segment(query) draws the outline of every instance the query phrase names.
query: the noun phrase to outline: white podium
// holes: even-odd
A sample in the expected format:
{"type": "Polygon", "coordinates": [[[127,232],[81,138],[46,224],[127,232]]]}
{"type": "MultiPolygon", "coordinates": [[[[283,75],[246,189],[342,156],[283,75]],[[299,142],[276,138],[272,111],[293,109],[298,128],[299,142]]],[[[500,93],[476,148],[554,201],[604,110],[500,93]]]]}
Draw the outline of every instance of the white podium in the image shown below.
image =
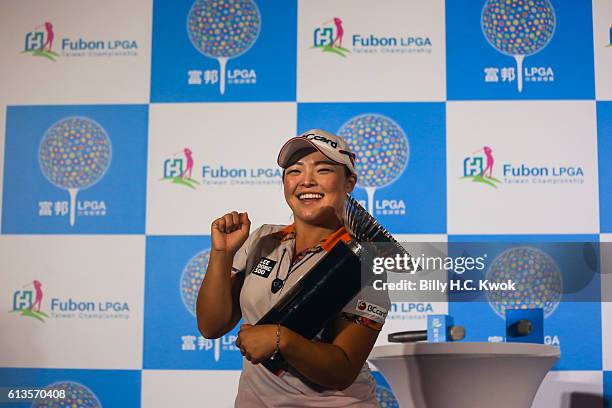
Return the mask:
{"type": "Polygon", "coordinates": [[[402,408],[477,408],[481,407],[510,408],[529,408],[542,380],[560,356],[559,348],[547,345],[524,343],[451,342],[447,343],[438,343],[417,342],[374,347],[368,359],[386,378],[402,408]]]}

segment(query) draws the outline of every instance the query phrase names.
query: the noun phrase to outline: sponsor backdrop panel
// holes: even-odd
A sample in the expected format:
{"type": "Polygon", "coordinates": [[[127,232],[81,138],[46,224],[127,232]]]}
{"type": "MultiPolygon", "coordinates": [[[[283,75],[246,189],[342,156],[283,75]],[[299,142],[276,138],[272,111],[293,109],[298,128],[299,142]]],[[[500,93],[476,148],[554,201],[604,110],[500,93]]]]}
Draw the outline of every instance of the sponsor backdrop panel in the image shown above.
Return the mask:
{"type": "Polygon", "coordinates": [[[531,408],[546,408],[555,407],[564,408],[583,407],[587,408],[594,407],[607,407],[602,402],[602,371],[554,371],[547,374],[538,390],[531,408]]]}
{"type": "Polygon", "coordinates": [[[602,364],[600,285],[600,274],[591,270],[591,265],[584,256],[582,245],[562,245],[562,243],[598,242],[598,236],[573,235],[553,236],[530,235],[503,236],[449,235],[449,243],[453,243],[451,253],[454,258],[472,250],[484,258],[484,268],[458,273],[449,270],[449,278],[465,285],[469,280],[475,285],[480,281],[499,282],[506,270],[516,267],[507,265],[508,260],[518,256],[524,257],[527,249],[530,261],[543,273],[542,279],[549,283],[546,290],[527,285],[520,294],[520,298],[508,297],[491,298],[493,291],[480,288],[470,292],[457,293],[449,295],[449,312],[455,319],[455,323],[467,326],[465,341],[503,341],[505,337],[505,309],[507,302],[520,308],[529,303],[544,308],[544,343],[562,348],[561,360],[553,367],[557,370],[601,370],[602,364]],[[589,278],[583,278],[587,271],[591,271],[589,278]]]}
{"type": "MultiPolygon", "coordinates": [[[[96,370],[74,369],[37,369],[15,368],[0,368],[0,387],[27,389],[58,390],[65,396],[62,402],[71,407],[139,407],[141,399],[141,370],[96,370]]],[[[13,407],[54,406],[59,405],[48,405],[51,401],[42,399],[26,403],[11,403],[2,405],[13,407]]]]}
{"type": "MultiPolygon", "coordinates": [[[[384,376],[380,372],[376,371],[372,371],[373,378],[375,379],[376,385],[376,391],[375,391],[378,402],[381,407],[399,407],[399,404],[392,391],[390,386],[384,376]]],[[[373,366],[369,367],[374,370],[373,366]]]]}
{"type": "Polygon", "coordinates": [[[593,0],[593,16],[594,28],[593,33],[595,72],[596,96],[597,100],[612,100],[612,79],[609,74],[612,70],[612,3],[606,0],[593,0]]]}
{"type": "Polygon", "coordinates": [[[145,105],[68,105],[64,106],[11,106],[7,108],[2,232],[14,234],[27,233],[62,233],[67,234],[90,233],[144,233],[145,208],[147,117],[149,108],[145,105]],[[26,162],[33,166],[25,172],[26,162]]]}
{"type": "Polygon", "coordinates": [[[395,332],[415,330],[427,330],[427,316],[430,314],[449,314],[448,303],[444,302],[435,302],[423,300],[418,300],[413,302],[392,302],[391,306],[387,315],[385,324],[382,329],[376,342],[375,346],[379,346],[393,344],[388,341],[388,335],[395,332]]]}
{"type": "Polygon", "coordinates": [[[608,370],[612,370],[612,302],[609,298],[608,300],[602,302],[602,322],[603,326],[602,331],[603,339],[602,337],[603,353],[603,369],[608,370]]]}
{"type": "MultiPolygon", "coordinates": [[[[400,331],[415,330],[425,330],[427,326],[427,315],[432,314],[448,314],[448,305],[446,297],[441,294],[439,298],[432,296],[423,296],[418,292],[411,292],[409,297],[405,292],[389,292],[392,303],[386,318],[385,324],[376,342],[376,346],[390,344],[387,339],[389,334],[400,331]]],[[[446,248],[447,235],[443,234],[393,234],[395,239],[412,254],[425,254],[430,255],[433,248],[446,248]]],[[[442,282],[446,281],[446,274],[441,271],[427,271],[427,278],[440,280],[442,282]]]]}
{"type": "Polygon", "coordinates": [[[604,371],[603,375],[604,377],[604,397],[605,401],[608,405],[612,404],[612,371],[604,371]]]}
{"type": "Polygon", "coordinates": [[[302,132],[312,128],[319,127],[340,134],[357,154],[356,169],[358,176],[357,187],[352,194],[392,233],[446,233],[445,132],[445,108],[443,103],[299,103],[298,108],[298,130],[302,132]]]}
{"type": "Polygon", "coordinates": [[[9,0],[3,2],[3,12],[0,16],[0,53],[3,57],[3,62],[0,66],[0,102],[11,104],[121,103],[146,103],[149,99],[149,89],[151,21],[151,0],[89,2],[69,0],[60,3],[30,0],[9,0]]]}
{"type": "Polygon", "coordinates": [[[448,100],[486,99],[594,99],[593,37],[591,1],[554,0],[514,1],[489,0],[484,1],[463,0],[446,2],[447,66],[448,100]]]}
{"type": "Polygon", "coordinates": [[[171,406],[188,407],[204,407],[233,408],[235,398],[238,388],[238,381],[241,371],[216,370],[211,370],[188,371],[176,370],[143,370],[142,377],[142,406],[149,408],[166,408],[171,406]]]}
{"type": "Polygon", "coordinates": [[[342,0],[331,2],[323,0],[299,2],[298,77],[298,100],[306,102],[367,101],[442,101],[446,98],[445,81],[445,61],[444,0],[421,2],[394,0],[386,1],[384,8],[378,2],[342,0]]]}
{"type": "Polygon", "coordinates": [[[612,232],[612,183],[609,181],[612,174],[612,102],[597,102],[597,127],[598,137],[597,141],[598,145],[598,161],[600,178],[599,187],[600,214],[601,220],[601,232],[612,232]]]}
{"type": "Polygon", "coordinates": [[[599,233],[597,154],[595,116],[595,103],[591,101],[499,102],[448,102],[447,107],[447,123],[448,227],[449,233],[519,234],[524,233],[599,233]],[[571,201],[570,197],[581,197],[571,201]]]}
{"type": "Polygon", "coordinates": [[[160,104],[151,106],[149,156],[147,234],[208,234],[213,220],[232,210],[249,211],[253,229],[264,223],[290,224],[290,211],[284,200],[281,178],[281,171],[276,163],[278,151],[284,141],[295,134],[296,108],[294,104],[282,103],[269,103],[265,104],[244,103],[240,104],[160,104]]]}
{"type": "Polygon", "coordinates": [[[237,0],[221,2],[181,0],[154,0],[151,98],[152,102],[231,101],[295,101],[296,85],[297,1],[293,0],[283,1],[282,6],[271,0],[237,0]]]}
{"type": "MultiPolygon", "coordinates": [[[[0,197],[2,197],[3,187],[4,159],[5,133],[5,124],[6,106],[1,104],[0,105],[0,197]]],[[[2,231],[2,199],[0,199],[0,231],[2,231]]]]}
{"type": "Polygon", "coordinates": [[[603,347],[603,368],[606,370],[612,370],[612,234],[600,234],[600,241],[602,242],[601,249],[601,263],[602,307],[602,331],[603,337],[602,341],[603,347]]]}
{"type": "Polygon", "coordinates": [[[199,332],[195,315],[195,309],[198,290],[205,274],[210,252],[210,236],[191,237],[187,236],[176,237],[170,236],[149,236],[147,242],[144,337],[144,369],[195,369],[240,370],[242,366],[242,356],[235,344],[239,325],[221,338],[213,340],[204,338],[199,332]]]}
{"type": "Polygon", "coordinates": [[[0,256],[3,266],[0,276],[0,291],[4,306],[0,323],[3,339],[0,349],[0,366],[15,367],[135,369],[141,368],[144,276],[144,236],[52,236],[7,236],[0,238],[0,256]]]}
{"type": "MultiPolygon", "coordinates": [[[[399,239],[417,246],[446,239],[504,241],[491,246],[491,262],[516,239],[529,240],[562,277],[582,256],[549,251],[542,241],[612,241],[611,78],[612,6],[609,1],[533,0],[409,1],[288,0],[138,0],[127,3],[113,0],[98,4],[74,1],[6,0],[0,18],[1,51],[0,78],[0,298],[4,299],[4,316],[0,318],[0,383],[45,387],[57,381],[101,406],[141,406],[158,406],[198,404],[232,406],[243,361],[235,347],[236,329],[216,341],[202,338],[192,309],[208,258],[210,222],[230,210],[249,211],[253,229],[264,223],[291,223],[275,158],[282,143],[297,132],[317,127],[344,135],[358,152],[359,183],[354,195],[399,239]]],[[[560,346],[563,358],[547,378],[533,406],[590,406],[612,387],[611,281],[609,250],[603,246],[601,258],[604,273],[548,311],[545,343],[560,346]],[[593,302],[575,301],[586,292],[593,302]]],[[[504,321],[484,296],[463,304],[416,297],[395,298],[377,345],[387,344],[388,332],[425,328],[428,313],[450,313],[468,332],[468,341],[503,341],[504,321]]],[[[385,380],[376,372],[380,406],[398,406],[385,380]]]]}

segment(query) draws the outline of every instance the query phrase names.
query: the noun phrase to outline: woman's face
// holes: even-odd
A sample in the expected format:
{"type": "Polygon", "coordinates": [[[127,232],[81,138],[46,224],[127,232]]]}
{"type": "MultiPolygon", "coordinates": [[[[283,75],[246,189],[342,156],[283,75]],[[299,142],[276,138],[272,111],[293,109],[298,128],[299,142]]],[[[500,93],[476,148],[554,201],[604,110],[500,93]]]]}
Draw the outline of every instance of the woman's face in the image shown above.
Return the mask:
{"type": "Polygon", "coordinates": [[[295,219],[318,226],[327,226],[337,223],[342,212],[347,193],[351,192],[357,179],[353,176],[347,177],[345,173],[345,167],[332,161],[316,150],[311,152],[307,152],[285,170],[283,183],[285,199],[292,210],[295,219]]]}

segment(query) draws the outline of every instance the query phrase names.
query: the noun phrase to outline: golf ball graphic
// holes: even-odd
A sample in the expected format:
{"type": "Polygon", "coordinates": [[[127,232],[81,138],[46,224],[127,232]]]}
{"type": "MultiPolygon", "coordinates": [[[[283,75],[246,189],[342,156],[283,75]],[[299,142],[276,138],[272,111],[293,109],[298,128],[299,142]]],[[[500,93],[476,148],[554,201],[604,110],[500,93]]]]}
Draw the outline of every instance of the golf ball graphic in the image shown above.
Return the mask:
{"type": "Polygon", "coordinates": [[[207,57],[217,59],[220,67],[220,91],[223,95],[225,91],[225,75],[227,60],[241,55],[248,51],[256,41],[259,35],[261,26],[261,17],[257,6],[253,0],[196,0],[189,11],[187,21],[187,29],[189,38],[194,47],[201,53],[207,57]]]}
{"type": "Polygon", "coordinates": [[[65,392],[65,398],[42,398],[34,400],[31,406],[34,408],[71,408],[75,407],[84,408],[101,408],[102,406],[96,395],[90,389],[79,383],[68,381],[64,381],[51,384],[44,388],[47,390],[57,390],[65,392]]]}
{"type": "Polygon", "coordinates": [[[554,10],[549,0],[488,0],[484,5],[481,18],[481,25],[483,33],[487,40],[495,49],[504,54],[515,58],[517,66],[517,74],[518,78],[517,85],[520,93],[522,89],[522,64],[525,57],[536,53],[545,48],[553,37],[556,21],[554,10]]]}
{"type": "Polygon", "coordinates": [[[406,167],[409,157],[409,146],[408,139],[402,128],[390,118],[379,114],[369,113],[350,118],[340,129],[338,134],[346,140],[352,151],[356,153],[355,167],[358,177],[358,186],[364,188],[368,195],[368,210],[373,213],[373,198],[376,189],[391,184],[400,177],[406,167]]]}
{"type": "Polygon", "coordinates": [[[198,292],[205,275],[210,255],[210,250],[207,249],[200,252],[191,258],[183,270],[180,282],[181,299],[189,312],[195,317],[196,315],[196,307],[198,292]]]}
{"type": "Polygon", "coordinates": [[[505,251],[496,258],[492,263],[486,274],[486,279],[493,283],[512,281],[516,283],[516,291],[492,290],[486,292],[487,298],[492,308],[500,317],[504,318],[506,308],[523,309],[542,308],[546,317],[550,316],[556,308],[561,298],[562,290],[562,280],[560,270],[555,261],[546,253],[536,248],[530,247],[515,247],[505,251]]]}
{"type": "Polygon", "coordinates": [[[83,117],[67,117],[53,124],[45,133],[39,147],[39,163],[42,174],[54,185],[60,188],[68,190],[71,199],[70,212],[70,225],[74,226],[75,218],[76,195],[79,190],[89,188],[98,182],[104,175],[111,163],[112,149],[110,140],[105,130],[98,123],[91,119],[83,117]]]}

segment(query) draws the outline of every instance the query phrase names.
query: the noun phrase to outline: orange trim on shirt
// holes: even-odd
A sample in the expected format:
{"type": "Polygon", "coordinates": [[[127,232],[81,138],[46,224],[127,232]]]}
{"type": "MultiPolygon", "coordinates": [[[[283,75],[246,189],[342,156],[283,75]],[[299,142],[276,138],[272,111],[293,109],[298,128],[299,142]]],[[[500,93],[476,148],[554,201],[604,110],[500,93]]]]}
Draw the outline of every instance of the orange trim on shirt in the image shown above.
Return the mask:
{"type": "Polygon", "coordinates": [[[288,225],[279,230],[274,233],[272,234],[276,236],[281,240],[285,238],[287,235],[292,234],[295,232],[295,223],[288,225]]]}
{"type": "MultiPolygon", "coordinates": [[[[340,241],[347,242],[352,239],[343,225],[337,230],[321,240],[321,241],[311,248],[308,248],[306,251],[312,250],[320,246],[324,251],[328,252],[340,241]]],[[[284,227],[278,231],[273,234],[282,240],[288,239],[290,235],[295,234],[295,224],[294,223],[284,227]]]]}
{"type": "Polygon", "coordinates": [[[322,244],[322,248],[328,253],[339,241],[347,242],[352,239],[344,227],[342,227],[327,237],[322,244]]]}

